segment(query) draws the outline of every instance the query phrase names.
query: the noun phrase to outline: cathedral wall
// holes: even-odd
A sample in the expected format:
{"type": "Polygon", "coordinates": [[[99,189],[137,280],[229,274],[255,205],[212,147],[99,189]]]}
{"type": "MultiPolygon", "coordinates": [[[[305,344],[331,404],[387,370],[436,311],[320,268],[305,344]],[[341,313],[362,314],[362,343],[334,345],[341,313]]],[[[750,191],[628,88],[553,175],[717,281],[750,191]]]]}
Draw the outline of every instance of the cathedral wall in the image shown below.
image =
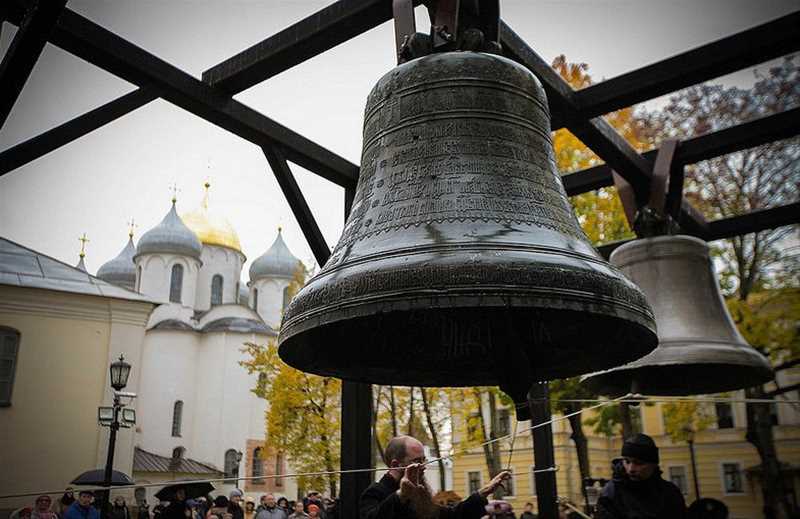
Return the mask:
{"type": "MultiPolygon", "coordinates": [[[[212,332],[203,335],[198,362],[198,372],[203,374],[197,388],[197,399],[204,404],[193,417],[195,429],[203,431],[203,435],[197,435],[188,456],[210,463],[223,469],[225,453],[229,448],[246,453],[248,439],[264,440],[265,431],[265,402],[251,393],[257,382],[257,376],[248,374],[239,363],[248,358],[241,350],[245,342],[266,343],[266,337],[248,333],[224,332],[212,332]]],[[[241,469],[243,476],[245,471],[243,462],[241,469]]]]}
{"type": "Polygon", "coordinates": [[[275,330],[279,329],[283,313],[284,295],[285,288],[289,286],[290,280],[282,278],[261,278],[251,283],[251,298],[250,307],[254,309],[254,304],[253,299],[255,295],[253,288],[257,289],[258,302],[257,305],[257,312],[261,317],[263,321],[275,330]]]}
{"type": "MultiPolygon", "coordinates": [[[[140,363],[145,323],[153,304],[65,293],[48,290],[0,286],[0,326],[12,328],[20,334],[10,406],[0,407],[0,459],[5,470],[0,471],[0,488],[3,493],[18,493],[66,487],[80,472],[105,465],[108,429],[99,426],[97,420],[98,406],[112,404],[112,390],[109,384],[109,364],[123,352],[133,368],[125,391],[137,392],[139,388],[140,363]]],[[[134,429],[122,429],[118,432],[114,469],[131,474],[134,429]]],[[[1,509],[30,505],[31,497],[17,500],[4,500],[1,509]]]]}
{"type": "Polygon", "coordinates": [[[146,295],[165,301],[169,301],[171,273],[174,264],[179,264],[184,267],[181,297],[181,304],[188,307],[192,307],[196,298],[197,281],[201,263],[196,259],[180,255],[164,254],[146,254],[137,257],[135,261],[137,268],[141,266],[141,277],[138,281],[139,292],[146,295]]]}
{"type": "Polygon", "coordinates": [[[145,450],[169,457],[175,447],[182,446],[187,449],[187,457],[192,457],[188,452],[195,437],[194,423],[192,418],[205,403],[196,399],[196,387],[203,384],[203,376],[196,367],[199,336],[195,331],[171,330],[156,330],[148,330],[145,340],[143,359],[143,374],[141,394],[139,398],[139,404],[142,410],[138,430],[139,445],[145,450]],[[176,401],[183,401],[182,415],[179,436],[172,436],[173,414],[176,401]]]}
{"type": "Polygon", "coordinates": [[[201,258],[203,263],[197,279],[197,289],[195,299],[195,308],[202,311],[210,309],[212,277],[217,274],[222,275],[223,281],[222,303],[238,303],[239,287],[241,272],[245,257],[240,253],[228,248],[204,244],[201,258]]]}

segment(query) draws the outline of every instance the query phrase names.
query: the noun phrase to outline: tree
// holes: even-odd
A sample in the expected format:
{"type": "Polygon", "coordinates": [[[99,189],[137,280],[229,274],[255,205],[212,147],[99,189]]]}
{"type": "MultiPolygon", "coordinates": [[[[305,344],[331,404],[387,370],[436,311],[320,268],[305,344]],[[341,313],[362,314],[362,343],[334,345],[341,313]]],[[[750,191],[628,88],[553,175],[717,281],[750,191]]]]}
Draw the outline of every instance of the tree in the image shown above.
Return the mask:
{"type": "MultiPolygon", "coordinates": [[[[800,139],[795,137],[704,161],[686,168],[685,194],[710,218],[729,217],[795,201],[800,197],[800,139]]],[[[765,73],[756,72],[754,86],[748,89],[705,84],[689,88],[674,95],[662,111],[652,114],[651,122],[655,132],[663,137],[682,138],[722,129],[800,105],[800,58],[789,55],[765,73]]],[[[787,246],[787,236],[797,229],[785,227],[736,237],[712,249],[721,267],[722,288],[733,297],[729,304],[739,329],[753,346],[768,353],[776,348],[786,350],[788,345],[770,339],[772,333],[755,333],[772,327],[768,316],[753,309],[774,289],[798,283],[798,249],[787,246]]],[[[789,513],[786,491],[775,449],[769,406],[749,404],[747,408],[747,439],[759,453],[763,475],[762,486],[767,516],[785,519],[789,513]]],[[[771,396],[762,385],[744,391],[748,398],[767,398],[771,396]]],[[[797,322],[798,312],[789,317],[797,322]]],[[[773,362],[782,356],[772,355],[773,362]]],[[[790,354],[798,354],[795,348],[790,354]]]]}
{"type": "MultiPolygon", "coordinates": [[[[707,160],[686,168],[685,195],[709,218],[714,219],[734,216],[796,201],[800,198],[800,138],[794,137],[707,160]]],[[[756,72],[756,83],[749,89],[706,84],[692,87],[675,94],[662,111],[651,113],[650,124],[654,133],[662,138],[685,138],[726,128],[795,107],[800,105],[800,57],[790,56],[764,74],[756,72]]],[[[722,288],[744,301],[752,291],[775,285],[775,270],[793,273],[797,284],[798,262],[797,247],[786,249],[785,238],[797,228],[783,227],[735,237],[715,248],[716,256],[722,265],[721,274],[722,288]]]]}
{"type": "MultiPolygon", "coordinates": [[[[258,373],[258,383],[252,392],[269,402],[266,418],[267,432],[265,446],[287,454],[295,468],[301,472],[319,472],[322,466],[327,473],[338,469],[340,464],[340,404],[341,382],[333,377],[321,377],[305,373],[287,365],[278,357],[277,346],[274,340],[265,345],[246,343],[244,349],[250,359],[241,363],[250,373],[258,373]]],[[[327,486],[332,497],[337,495],[338,478],[334,473],[323,476],[301,476],[298,482],[300,486],[321,488],[327,486]]],[[[289,285],[289,295],[293,296],[303,285],[306,271],[300,265],[289,285]]]]}

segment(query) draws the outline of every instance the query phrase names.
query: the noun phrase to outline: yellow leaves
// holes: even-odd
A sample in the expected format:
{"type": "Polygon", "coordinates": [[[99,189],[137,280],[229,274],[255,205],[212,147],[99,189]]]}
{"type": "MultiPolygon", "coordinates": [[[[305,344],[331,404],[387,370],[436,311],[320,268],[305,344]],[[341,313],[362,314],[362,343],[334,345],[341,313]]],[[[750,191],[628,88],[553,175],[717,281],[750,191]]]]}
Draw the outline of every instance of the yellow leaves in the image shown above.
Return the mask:
{"type": "Polygon", "coordinates": [[[623,207],[615,188],[611,187],[600,189],[596,191],[575,196],[570,199],[579,221],[588,238],[594,243],[602,243],[634,237],[624,213],[623,207]]]}
{"type": "Polygon", "coordinates": [[[671,438],[675,442],[687,441],[693,435],[708,428],[714,422],[714,416],[708,404],[689,401],[671,402],[663,405],[662,411],[663,411],[665,431],[671,438]]]}
{"type": "MultiPolygon", "coordinates": [[[[624,213],[621,202],[614,188],[604,188],[594,192],[586,193],[572,197],[571,201],[579,221],[588,238],[594,243],[601,243],[633,237],[624,213]]],[[[602,161],[574,135],[566,129],[560,129],[553,134],[554,149],[557,167],[562,174],[575,172],[600,164],[602,161]]],[[[637,117],[633,108],[626,108],[604,116],[608,123],[613,127],[637,150],[649,149],[652,145],[643,127],[643,120],[637,117]]],[[[568,63],[565,56],[561,55],[554,60],[552,66],[574,89],[585,88],[593,83],[585,63],[578,64],[568,63]]]]}
{"type": "Polygon", "coordinates": [[[730,313],[740,332],[748,343],[768,353],[776,363],[800,355],[800,331],[797,325],[800,320],[800,288],[791,288],[768,290],[751,293],[745,302],[738,298],[731,298],[726,301],[730,313]]]}
{"type": "MultiPolygon", "coordinates": [[[[267,400],[269,404],[266,414],[266,448],[285,453],[295,469],[301,472],[329,471],[339,468],[340,430],[340,400],[341,382],[337,379],[312,375],[295,369],[282,362],[277,353],[277,347],[273,339],[266,345],[247,343],[244,349],[249,358],[241,363],[249,373],[258,373],[258,385],[252,390],[256,395],[267,400]]],[[[302,477],[299,483],[307,487],[322,489],[326,486],[335,494],[337,477],[333,476],[302,477]]]]}

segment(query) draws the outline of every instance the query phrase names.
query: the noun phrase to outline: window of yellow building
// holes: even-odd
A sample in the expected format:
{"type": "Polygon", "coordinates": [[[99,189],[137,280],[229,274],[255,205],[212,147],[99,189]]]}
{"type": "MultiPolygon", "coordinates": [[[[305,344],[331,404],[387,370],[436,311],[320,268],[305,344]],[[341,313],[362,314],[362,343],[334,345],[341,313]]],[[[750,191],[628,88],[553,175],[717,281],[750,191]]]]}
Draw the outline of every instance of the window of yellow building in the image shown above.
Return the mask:
{"type": "Polygon", "coordinates": [[[467,494],[471,494],[476,492],[480,489],[481,485],[481,475],[480,471],[469,471],[467,480],[468,482],[467,494]]]}
{"type": "Polygon", "coordinates": [[[742,478],[741,464],[737,463],[722,463],[723,481],[723,489],[726,494],[739,494],[744,493],[743,476],[742,478]]]}

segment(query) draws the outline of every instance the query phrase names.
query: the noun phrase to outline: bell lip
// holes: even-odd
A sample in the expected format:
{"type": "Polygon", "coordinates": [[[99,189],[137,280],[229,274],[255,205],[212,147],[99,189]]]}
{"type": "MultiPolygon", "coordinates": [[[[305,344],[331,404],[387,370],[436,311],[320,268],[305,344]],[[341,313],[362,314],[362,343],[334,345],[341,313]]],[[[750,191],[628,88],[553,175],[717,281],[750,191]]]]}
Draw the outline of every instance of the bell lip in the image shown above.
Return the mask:
{"type": "MultiPolygon", "coordinates": [[[[330,376],[354,382],[370,383],[374,384],[437,387],[466,387],[480,385],[497,385],[502,382],[495,373],[486,368],[486,362],[481,362],[481,369],[469,371],[445,362],[428,363],[424,369],[409,366],[407,370],[399,370],[395,364],[380,367],[370,366],[344,367],[340,366],[330,367],[313,351],[327,346],[312,346],[308,344],[309,338],[303,336],[307,333],[314,333],[319,327],[313,326],[288,338],[285,334],[278,337],[278,352],[281,359],[287,364],[299,370],[322,376],[330,376]]],[[[634,341],[640,350],[647,351],[658,339],[652,328],[618,315],[604,314],[594,314],[593,317],[603,320],[607,325],[617,320],[616,329],[624,326],[629,334],[637,334],[640,340],[634,341]]],[[[586,370],[571,368],[574,362],[561,362],[555,370],[550,366],[544,369],[534,369],[532,382],[543,382],[559,378],[565,378],[578,375],[586,370]]],[[[586,351],[600,352],[599,347],[586,342],[586,351]]],[[[553,309],[550,305],[530,310],[567,311],[562,309],[553,309]]],[[[585,308],[568,310],[574,313],[587,313],[585,308]]],[[[619,357],[624,350],[619,349],[614,352],[614,357],[619,357]]],[[[504,307],[487,307],[486,310],[502,310],[504,307]]],[[[343,347],[334,341],[327,347],[343,347]]],[[[452,305],[441,310],[453,309],[452,305]]],[[[641,351],[637,351],[634,355],[642,355],[641,351]]],[[[531,361],[535,363],[536,357],[531,357],[531,361]]],[[[319,342],[314,337],[309,340],[319,342]]]]}
{"type": "Polygon", "coordinates": [[[638,380],[636,392],[653,395],[672,396],[683,396],[697,394],[710,394],[741,389],[768,382],[774,377],[774,372],[765,357],[745,343],[735,343],[722,341],[687,342],[661,344],[652,352],[628,364],[581,376],[580,382],[597,393],[615,397],[631,392],[633,380],[638,380]],[[691,362],[691,350],[725,347],[726,357],[717,361],[691,362]],[[676,348],[690,350],[682,353],[668,352],[676,348]],[[666,350],[672,358],[664,358],[666,350]],[[674,381],[687,381],[678,384],[674,381]]]}
{"type": "Polygon", "coordinates": [[[675,257],[684,257],[688,255],[694,255],[704,258],[709,257],[709,246],[704,240],[693,236],[678,234],[635,239],[624,244],[614,250],[609,257],[609,262],[618,268],[622,268],[646,260],[651,260],[675,257]]]}

